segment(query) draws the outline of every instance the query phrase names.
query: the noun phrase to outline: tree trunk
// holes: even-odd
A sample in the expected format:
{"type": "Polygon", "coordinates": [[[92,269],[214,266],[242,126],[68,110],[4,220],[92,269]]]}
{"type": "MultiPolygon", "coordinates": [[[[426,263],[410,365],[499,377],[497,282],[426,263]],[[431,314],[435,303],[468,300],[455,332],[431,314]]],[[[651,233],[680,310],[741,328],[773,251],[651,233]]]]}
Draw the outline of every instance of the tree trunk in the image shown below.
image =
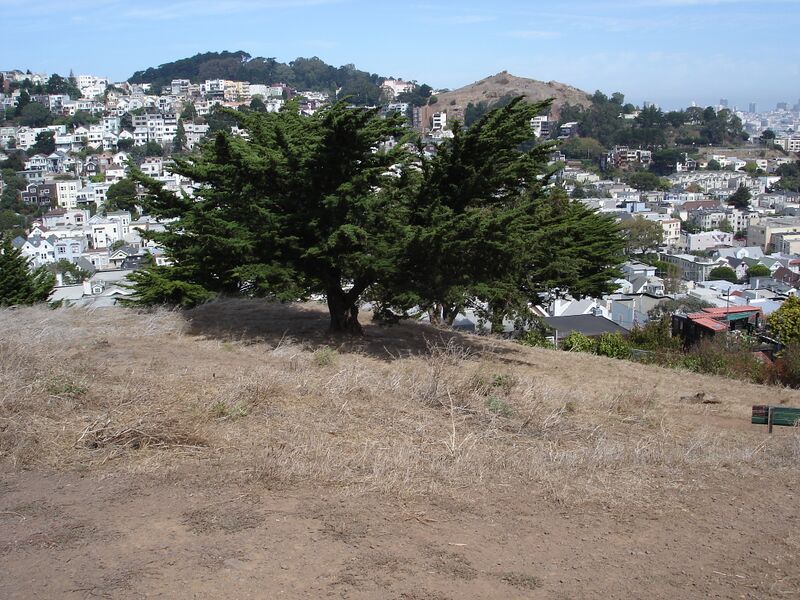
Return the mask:
{"type": "Polygon", "coordinates": [[[330,317],[330,322],[329,333],[342,335],[340,334],[359,336],[363,335],[363,330],[358,320],[358,296],[352,299],[341,290],[329,290],[327,297],[327,301],[330,317]]]}
{"type": "Polygon", "coordinates": [[[460,311],[460,307],[444,304],[446,303],[435,303],[428,311],[429,320],[431,324],[452,326],[457,316],[460,311]]]}

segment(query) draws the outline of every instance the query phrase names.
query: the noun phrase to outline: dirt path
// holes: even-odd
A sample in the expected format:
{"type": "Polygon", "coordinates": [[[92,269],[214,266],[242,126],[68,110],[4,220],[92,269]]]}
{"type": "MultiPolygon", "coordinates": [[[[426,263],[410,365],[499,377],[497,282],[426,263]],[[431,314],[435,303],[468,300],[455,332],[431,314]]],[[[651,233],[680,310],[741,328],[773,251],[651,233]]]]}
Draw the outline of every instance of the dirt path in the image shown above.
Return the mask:
{"type": "Polygon", "coordinates": [[[721,483],[719,488],[686,497],[630,515],[598,506],[568,510],[539,498],[535,490],[512,489],[472,503],[419,503],[409,506],[380,496],[342,497],[327,489],[268,490],[223,483],[209,489],[207,482],[225,480],[225,475],[199,466],[172,480],[131,475],[81,476],[73,474],[5,473],[0,480],[0,597],[9,600],[36,598],[389,598],[393,599],[550,598],[800,598],[800,525],[796,515],[800,489],[797,481],[757,480],[721,483]],[[762,504],[763,497],[786,499],[782,504],[762,504]]]}

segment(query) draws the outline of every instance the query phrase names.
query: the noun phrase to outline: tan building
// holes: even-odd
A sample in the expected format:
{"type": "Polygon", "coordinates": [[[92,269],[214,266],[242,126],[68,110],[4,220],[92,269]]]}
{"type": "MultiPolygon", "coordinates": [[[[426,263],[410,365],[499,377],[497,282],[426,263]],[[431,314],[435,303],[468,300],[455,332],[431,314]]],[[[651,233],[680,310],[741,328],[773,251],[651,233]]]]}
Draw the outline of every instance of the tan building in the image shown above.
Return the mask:
{"type": "Polygon", "coordinates": [[[800,232],[796,233],[778,233],[773,235],[772,239],[772,243],[776,251],[785,254],[800,254],[800,232]]]}
{"type": "Polygon", "coordinates": [[[795,233],[800,232],[800,217],[778,217],[764,219],[755,224],[750,224],[747,229],[747,234],[748,244],[752,246],[759,246],[767,253],[774,251],[775,249],[774,243],[772,238],[777,234],[795,233]]]}

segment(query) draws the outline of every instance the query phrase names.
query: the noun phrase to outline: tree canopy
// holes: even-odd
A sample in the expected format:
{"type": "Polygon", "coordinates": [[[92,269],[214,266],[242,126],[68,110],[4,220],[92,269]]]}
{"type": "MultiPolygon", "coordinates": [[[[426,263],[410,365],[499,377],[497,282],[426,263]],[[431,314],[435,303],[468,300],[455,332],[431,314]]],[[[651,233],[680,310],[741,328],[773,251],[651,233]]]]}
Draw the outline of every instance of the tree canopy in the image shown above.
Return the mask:
{"type": "Polygon", "coordinates": [[[740,184],[736,192],[729,197],[727,201],[729,205],[741,210],[747,210],[749,207],[751,198],[751,194],[748,188],[740,184]]]}
{"type": "Polygon", "coordinates": [[[709,276],[710,280],[722,280],[727,281],[731,283],[737,283],[738,279],[735,272],[730,266],[722,266],[716,267],[709,272],[709,276]]]}
{"type": "MultiPolygon", "coordinates": [[[[128,80],[132,83],[151,83],[156,88],[168,87],[173,79],[188,79],[196,83],[208,79],[226,79],[251,82],[257,84],[271,84],[281,82],[301,90],[326,91],[332,98],[340,88],[339,97],[350,97],[353,103],[373,105],[379,102],[381,91],[380,84],[384,78],[355,68],[352,64],[335,67],[327,64],[318,57],[298,58],[288,63],[282,63],[273,58],[254,57],[243,51],[229,52],[225,51],[204,53],[137,72],[128,80]]],[[[429,96],[429,86],[419,86],[421,90],[429,96]]]]}
{"type": "Polygon", "coordinates": [[[174,194],[140,173],[133,174],[151,193],[146,207],[153,216],[179,219],[167,225],[165,232],[149,234],[165,247],[175,266],[150,268],[131,276],[141,302],[165,302],[189,306],[217,293],[256,295],[291,301],[319,294],[326,296],[333,332],[360,333],[357,317],[360,300],[373,299],[379,314],[401,316],[414,306],[448,321],[468,303],[474,303],[501,320],[543,293],[571,293],[577,296],[605,291],[619,261],[622,242],[612,219],[592,211],[547,187],[550,174],[546,159],[552,146],[525,145],[533,135],[527,123],[543,107],[516,100],[485,115],[466,132],[458,126],[432,159],[405,143],[385,144],[391,140],[403,141],[406,131],[398,114],[381,118],[377,110],[348,108],[342,101],[307,118],[293,105],[278,113],[230,112],[248,137],[233,136],[222,130],[194,156],[176,158],[173,170],[201,184],[194,199],[174,194]]]}
{"type": "Polygon", "coordinates": [[[775,173],[781,177],[776,186],[779,189],[789,191],[800,192],[800,161],[782,165],[780,165],[775,173]]]}
{"type": "Polygon", "coordinates": [[[133,216],[138,215],[137,205],[140,203],[137,196],[137,188],[135,182],[128,178],[124,178],[108,187],[106,195],[105,208],[106,212],[110,211],[123,210],[131,212],[133,216]]]}
{"type": "Polygon", "coordinates": [[[781,342],[785,344],[796,344],[800,343],[800,299],[795,296],[789,296],[778,309],[767,318],[767,322],[769,330],[778,337],[781,342]]]}
{"type": "Polygon", "coordinates": [[[662,245],[664,240],[664,231],[662,226],[659,222],[648,220],[638,215],[637,217],[626,221],[621,225],[622,234],[626,243],[626,250],[628,254],[645,253],[652,252],[662,245]]]}
{"type": "Polygon", "coordinates": [[[8,236],[4,236],[0,243],[0,306],[7,306],[21,304],[32,304],[46,301],[52,292],[55,282],[55,276],[42,266],[32,271],[29,267],[29,260],[22,254],[21,250],[14,248],[8,236]]]}
{"type": "Polygon", "coordinates": [[[764,265],[760,264],[756,264],[747,269],[746,275],[748,279],[755,277],[770,277],[772,273],[768,267],[764,265]]]}
{"type": "Polygon", "coordinates": [[[663,179],[654,173],[647,171],[642,170],[630,172],[625,178],[625,181],[632,187],[641,191],[652,191],[656,190],[667,191],[671,188],[671,184],[669,180],[663,179]]]}

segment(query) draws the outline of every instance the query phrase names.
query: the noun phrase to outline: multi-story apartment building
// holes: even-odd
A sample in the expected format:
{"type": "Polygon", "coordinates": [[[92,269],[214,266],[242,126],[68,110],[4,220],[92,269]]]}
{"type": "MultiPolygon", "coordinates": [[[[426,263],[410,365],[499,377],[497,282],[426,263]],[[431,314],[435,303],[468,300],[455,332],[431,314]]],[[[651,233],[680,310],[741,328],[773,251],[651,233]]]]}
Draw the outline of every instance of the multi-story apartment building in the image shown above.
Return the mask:
{"type": "Polygon", "coordinates": [[[66,209],[77,209],[77,194],[80,183],[78,180],[71,179],[69,180],[54,180],[53,182],[56,187],[57,203],[58,207],[66,209]]]}

